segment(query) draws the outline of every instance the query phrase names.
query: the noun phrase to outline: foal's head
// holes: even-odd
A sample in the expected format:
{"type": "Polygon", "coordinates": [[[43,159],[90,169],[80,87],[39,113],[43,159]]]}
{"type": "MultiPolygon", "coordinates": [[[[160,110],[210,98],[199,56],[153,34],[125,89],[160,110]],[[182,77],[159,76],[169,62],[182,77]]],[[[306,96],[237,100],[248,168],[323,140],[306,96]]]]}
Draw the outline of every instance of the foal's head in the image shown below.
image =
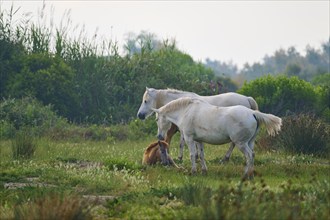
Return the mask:
{"type": "Polygon", "coordinates": [[[152,143],[148,146],[144,152],[143,159],[142,163],[145,165],[150,165],[158,163],[156,162],[160,162],[163,164],[168,165],[169,163],[168,161],[170,160],[171,161],[170,157],[168,154],[169,145],[164,141],[158,141],[153,143],[152,143]]]}

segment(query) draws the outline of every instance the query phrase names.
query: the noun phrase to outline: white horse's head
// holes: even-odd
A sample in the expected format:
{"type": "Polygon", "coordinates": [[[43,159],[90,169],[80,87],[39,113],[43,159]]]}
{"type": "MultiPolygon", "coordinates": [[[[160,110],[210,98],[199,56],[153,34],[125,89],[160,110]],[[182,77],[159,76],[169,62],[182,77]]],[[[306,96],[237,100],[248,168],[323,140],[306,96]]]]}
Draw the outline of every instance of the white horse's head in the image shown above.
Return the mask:
{"type": "Polygon", "coordinates": [[[149,116],[153,113],[152,108],[156,108],[156,91],[155,89],[146,87],[146,90],[143,96],[142,102],[137,114],[137,117],[142,120],[149,116]]]}
{"type": "MultiPolygon", "coordinates": [[[[159,109],[152,109],[152,111],[156,112],[156,119],[158,127],[158,129],[157,136],[158,140],[164,140],[167,133],[171,126],[172,125],[170,121],[166,119],[166,118],[162,113],[161,114],[159,109]]],[[[166,148],[160,144],[159,143],[161,154],[161,160],[163,165],[169,165],[169,156],[166,148]]]]}
{"type": "Polygon", "coordinates": [[[164,140],[167,133],[171,127],[172,123],[168,120],[164,114],[162,114],[160,110],[152,108],[152,111],[156,112],[156,118],[158,129],[157,138],[160,140],[164,140]]]}

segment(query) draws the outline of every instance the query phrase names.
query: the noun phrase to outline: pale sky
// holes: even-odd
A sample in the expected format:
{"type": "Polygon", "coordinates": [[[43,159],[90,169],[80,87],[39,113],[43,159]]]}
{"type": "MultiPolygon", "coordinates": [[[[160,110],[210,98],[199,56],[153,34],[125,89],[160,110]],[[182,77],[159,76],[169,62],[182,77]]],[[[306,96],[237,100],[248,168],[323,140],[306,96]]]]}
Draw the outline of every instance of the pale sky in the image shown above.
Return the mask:
{"type": "MultiPolygon", "coordinates": [[[[65,11],[71,8],[71,18],[73,25],[85,25],[86,30],[91,37],[97,28],[98,34],[108,39],[112,38],[122,45],[125,41],[125,37],[128,32],[139,33],[143,30],[156,34],[160,39],[175,38],[178,44],[178,48],[192,56],[197,61],[202,61],[208,58],[227,62],[231,60],[240,67],[245,63],[260,62],[266,54],[271,55],[280,48],[286,49],[291,46],[295,46],[298,51],[303,54],[307,45],[317,48],[330,37],[329,28],[329,21],[330,1],[235,1],[105,1],[46,1],[46,13],[50,17],[51,6],[55,7],[54,22],[59,24],[65,11]]],[[[36,19],[38,10],[42,8],[42,1],[14,1],[14,8],[21,7],[20,12],[32,12],[36,19]]],[[[0,0],[2,9],[9,9],[13,1],[5,0],[0,0]]]]}

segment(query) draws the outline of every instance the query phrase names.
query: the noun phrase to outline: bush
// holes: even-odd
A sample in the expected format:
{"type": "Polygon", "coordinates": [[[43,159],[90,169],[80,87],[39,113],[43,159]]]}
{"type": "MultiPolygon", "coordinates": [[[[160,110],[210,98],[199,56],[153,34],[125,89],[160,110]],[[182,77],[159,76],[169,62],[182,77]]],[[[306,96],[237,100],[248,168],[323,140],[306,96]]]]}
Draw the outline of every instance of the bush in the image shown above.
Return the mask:
{"type": "Polygon", "coordinates": [[[312,154],[318,156],[326,157],[330,157],[330,126],[326,123],[312,115],[304,114],[299,115],[291,116],[283,118],[283,125],[282,130],[279,135],[275,139],[276,145],[291,153],[298,154],[312,154]]]}
{"type": "Polygon", "coordinates": [[[19,130],[24,127],[29,127],[34,133],[34,135],[43,135],[47,133],[49,129],[59,126],[63,128],[63,125],[67,124],[66,120],[56,115],[56,114],[52,109],[51,105],[44,106],[38,101],[34,98],[30,97],[26,97],[21,99],[5,99],[0,102],[0,117],[1,133],[1,137],[5,139],[8,138],[12,138],[15,130],[19,130]]]}
{"type": "Polygon", "coordinates": [[[260,111],[274,114],[280,116],[285,116],[289,113],[313,112],[317,113],[317,108],[319,108],[318,97],[319,93],[315,90],[317,89],[309,83],[296,77],[289,77],[282,75],[274,77],[274,76],[269,75],[264,77],[257,79],[249,83],[245,83],[242,88],[237,92],[248,96],[252,96],[257,102],[259,106],[260,111]]]}
{"type": "Polygon", "coordinates": [[[31,129],[27,128],[23,128],[22,130],[17,131],[15,137],[13,141],[12,139],[12,155],[14,159],[22,159],[20,158],[26,159],[30,158],[34,155],[36,148],[36,144],[35,139],[32,134],[31,129]]]}

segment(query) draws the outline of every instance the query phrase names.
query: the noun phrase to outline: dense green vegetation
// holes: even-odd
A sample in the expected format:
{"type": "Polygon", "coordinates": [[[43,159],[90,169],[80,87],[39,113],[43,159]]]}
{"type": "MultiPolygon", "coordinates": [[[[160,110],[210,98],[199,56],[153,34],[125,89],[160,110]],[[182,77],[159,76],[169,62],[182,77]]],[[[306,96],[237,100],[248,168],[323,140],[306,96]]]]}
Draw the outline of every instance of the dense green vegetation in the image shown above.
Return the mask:
{"type": "Polygon", "coordinates": [[[146,86],[160,88],[170,87],[193,91],[203,94],[207,94],[210,80],[215,78],[211,70],[196,62],[188,55],[178,50],[174,41],[163,41],[156,49],[148,37],[133,39],[139,48],[139,52],[131,53],[132,46],[127,48],[127,55],[119,55],[117,45],[111,42],[105,46],[105,40],[100,48],[94,43],[97,39],[69,39],[66,30],[28,22],[23,25],[13,25],[24,21],[14,19],[15,12],[0,11],[0,34],[1,98],[23,98],[27,96],[34,97],[45,105],[51,104],[57,113],[71,121],[104,124],[127,122],[133,118],[139,105],[146,86]]]}
{"type": "MultiPolygon", "coordinates": [[[[195,92],[202,95],[210,95],[228,91],[236,91],[238,85],[232,81],[241,81],[245,79],[250,80],[253,74],[262,72],[262,75],[283,73],[287,76],[295,76],[307,80],[313,80],[317,84],[326,86],[325,80],[329,81],[329,77],[322,75],[330,71],[325,67],[329,66],[329,42],[323,44],[321,52],[310,47],[307,54],[304,58],[292,49],[287,52],[278,52],[273,58],[269,58],[265,65],[272,64],[272,68],[261,68],[261,70],[250,70],[238,75],[231,75],[233,80],[226,76],[219,75],[214,65],[204,64],[193,60],[191,56],[177,49],[175,40],[160,40],[154,35],[144,32],[126,39],[125,54],[120,54],[117,44],[111,40],[101,40],[97,38],[97,34],[90,38],[83,31],[78,36],[73,33],[78,30],[73,28],[71,23],[58,27],[53,25],[47,26],[46,18],[41,17],[39,22],[33,23],[29,17],[19,18],[15,16],[16,11],[13,7],[11,11],[0,10],[0,68],[1,84],[0,89],[1,99],[33,97],[44,105],[52,105],[54,111],[71,122],[82,123],[86,122],[107,125],[111,124],[126,123],[134,118],[146,86],[158,88],[173,88],[195,92]],[[302,75],[290,73],[304,66],[302,75]],[[297,60],[296,67],[292,65],[293,60],[297,60]],[[279,67],[283,65],[285,69],[279,67]]],[[[259,89],[258,94],[249,92],[252,95],[261,96],[270,94],[261,94],[259,89]]],[[[268,85],[267,91],[272,92],[274,86],[268,85]]],[[[322,99],[328,100],[329,92],[322,99]]],[[[304,90],[300,87],[294,91],[296,95],[299,89],[304,90]]],[[[299,99],[304,98],[306,91],[299,99]]],[[[231,69],[229,64],[226,69],[231,69]]],[[[256,85],[251,83],[250,87],[256,85]]],[[[243,88],[242,93],[247,90],[243,88]]],[[[258,101],[263,102],[259,97],[258,101]]],[[[274,103],[279,100],[275,99],[274,103]]]]}

